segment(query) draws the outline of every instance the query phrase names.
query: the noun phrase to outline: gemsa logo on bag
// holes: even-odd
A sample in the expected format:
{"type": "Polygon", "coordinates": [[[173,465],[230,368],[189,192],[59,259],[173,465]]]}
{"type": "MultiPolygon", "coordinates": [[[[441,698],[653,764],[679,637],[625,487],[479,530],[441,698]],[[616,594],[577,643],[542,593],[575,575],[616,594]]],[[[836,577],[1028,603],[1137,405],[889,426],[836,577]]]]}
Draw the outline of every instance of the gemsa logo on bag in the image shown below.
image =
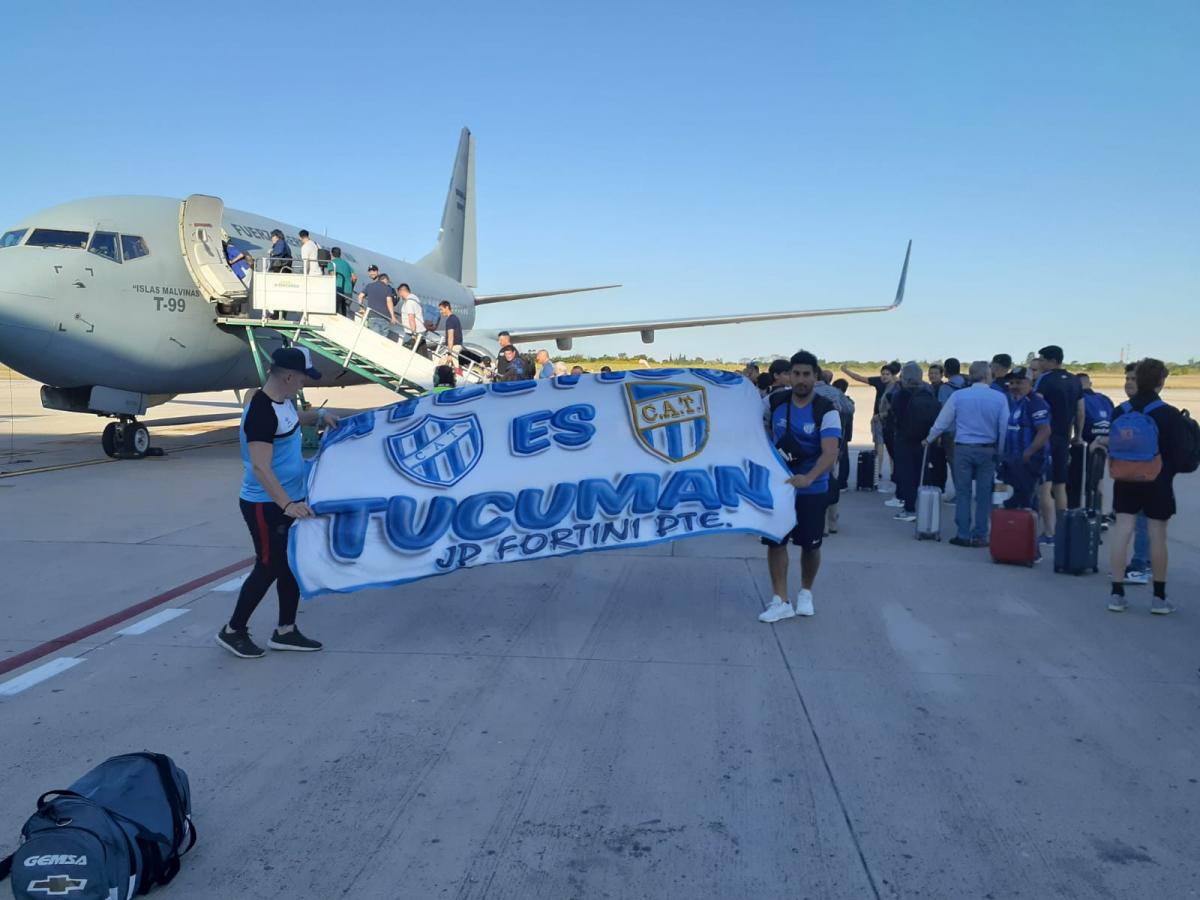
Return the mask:
{"type": "Polygon", "coordinates": [[[625,385],[628,407],[635,436],[645,450],[669,462],[680,462],[698,455],[704,448],[709,437],[710,423],[705,388],[688,384],[660,382],[656,383],[631,383],[625,385]]]}
{"type": "Polygon", "coordinates": [[[88,879],[78,879],[65,875],[54,875],[44,879],[30,882],[27,886],[27,891],[31,893],[40,893],[49,896],[68,896],[77,891],[84,891],[88,879]]]}
{"type": "Polygon", "coordinates": [[[402,473],[418,483],[435,487],[449,487],[457,483],[471,471],[482,457],[483,433],[478,419],[473,413],[464,417],[446,418],[430,415],[403,431],[388,438],[386,444],[390,459],[402,473]]]}

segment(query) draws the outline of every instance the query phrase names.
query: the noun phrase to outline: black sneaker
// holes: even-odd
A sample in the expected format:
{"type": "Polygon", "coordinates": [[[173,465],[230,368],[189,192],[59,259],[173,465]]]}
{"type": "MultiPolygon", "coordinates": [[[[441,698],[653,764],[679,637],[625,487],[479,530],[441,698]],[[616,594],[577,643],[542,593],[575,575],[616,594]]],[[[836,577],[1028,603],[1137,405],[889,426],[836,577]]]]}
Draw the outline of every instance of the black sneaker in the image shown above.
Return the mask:
{"type": "Polygon", "coordinates": [[[961,547],[972,547],[972,542],[968,539],[961,538],[956,536],[956,537],[950,539],[948,544],[961,547]]]}
{"type": "Polygon", "coordinates": [[[278,629],[273,632],[268,644],[271,649],[278,650],[287,650],[309,652],[322,650],[323,645],[319,642],[306,637],[294,626],[291,631],[285,634],[281,634],[278,629]]]}
{"type": "Polygon", "coordinates": [[[223,627],[216,636],[217,644],[238,657],[247,659],[258,658],[265,656],[265,651],[254,643],[250,637],[248,631],[231,631],[227,627],[223,627]]]}

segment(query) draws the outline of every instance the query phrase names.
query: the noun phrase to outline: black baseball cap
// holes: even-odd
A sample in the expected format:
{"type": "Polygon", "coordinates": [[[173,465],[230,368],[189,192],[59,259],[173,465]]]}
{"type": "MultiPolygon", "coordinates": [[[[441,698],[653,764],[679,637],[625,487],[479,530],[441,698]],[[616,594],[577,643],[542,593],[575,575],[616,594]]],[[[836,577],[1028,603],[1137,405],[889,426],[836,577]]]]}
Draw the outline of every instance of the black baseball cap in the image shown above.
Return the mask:
{"type": "Polygon", "coordinates": [[[367,270],[368,272],[373,271],[378,271],[378,267],[377,265],[372,263],[373,264],[369,265],[367,270]]]}
{"type": "Polygon", "coordinates": [[[311,379],[319,380],[321,376],[319,371],[312,365],[311,360],[305,350],[293,346],[276,350],[272,355],[272,367],[303,373],[311,379]]]}
{"type": "Polygon", "coordinates": [[[1003,380],[1028,380],[1032,377],[1027,367],[1022,366],[1013,369],[1003,380]]]}

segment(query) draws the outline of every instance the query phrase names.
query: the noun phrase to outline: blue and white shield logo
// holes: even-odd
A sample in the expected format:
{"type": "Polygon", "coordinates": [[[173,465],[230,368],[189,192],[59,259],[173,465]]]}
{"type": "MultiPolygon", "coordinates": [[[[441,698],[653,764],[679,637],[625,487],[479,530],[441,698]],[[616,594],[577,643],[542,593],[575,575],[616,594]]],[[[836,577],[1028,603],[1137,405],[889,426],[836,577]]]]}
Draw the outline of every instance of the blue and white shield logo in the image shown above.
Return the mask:
{"type": "Polygon", "coordinates": [[[710,429],[706,389],[696,385],[665,382],[651,383],[627,383],[625,387],[631,421],[635,435],[644,449],[668,462],[680,462],[695,456],[703,450],[708,440],[710,429]]]}
{"type": "Polygon", "coordinates": [[[386,444],[390,459],[405,475],[419,483],[436,487],[449,487],[457,483],[473,469],[482,456],[483,434],[479,421],[473,413],[464,417],[446,418],[430,415],[403,431],[389,437],[386,444]]]}

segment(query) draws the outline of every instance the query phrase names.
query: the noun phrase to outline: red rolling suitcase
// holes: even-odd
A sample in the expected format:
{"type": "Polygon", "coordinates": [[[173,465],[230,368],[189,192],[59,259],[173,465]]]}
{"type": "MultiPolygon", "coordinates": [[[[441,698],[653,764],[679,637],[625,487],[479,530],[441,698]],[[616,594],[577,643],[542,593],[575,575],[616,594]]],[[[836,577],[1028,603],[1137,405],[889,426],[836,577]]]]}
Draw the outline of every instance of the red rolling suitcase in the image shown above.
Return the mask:
{"type": "Polygon", "coordinates": [[[1036,515],[1031,511],[1022,509],[1007,509],[998,507],[993,509],[991,519],[990,551],[993,561],[999,563],[1018,564],[1032,567],[1038,556],[1036,515]]]}

